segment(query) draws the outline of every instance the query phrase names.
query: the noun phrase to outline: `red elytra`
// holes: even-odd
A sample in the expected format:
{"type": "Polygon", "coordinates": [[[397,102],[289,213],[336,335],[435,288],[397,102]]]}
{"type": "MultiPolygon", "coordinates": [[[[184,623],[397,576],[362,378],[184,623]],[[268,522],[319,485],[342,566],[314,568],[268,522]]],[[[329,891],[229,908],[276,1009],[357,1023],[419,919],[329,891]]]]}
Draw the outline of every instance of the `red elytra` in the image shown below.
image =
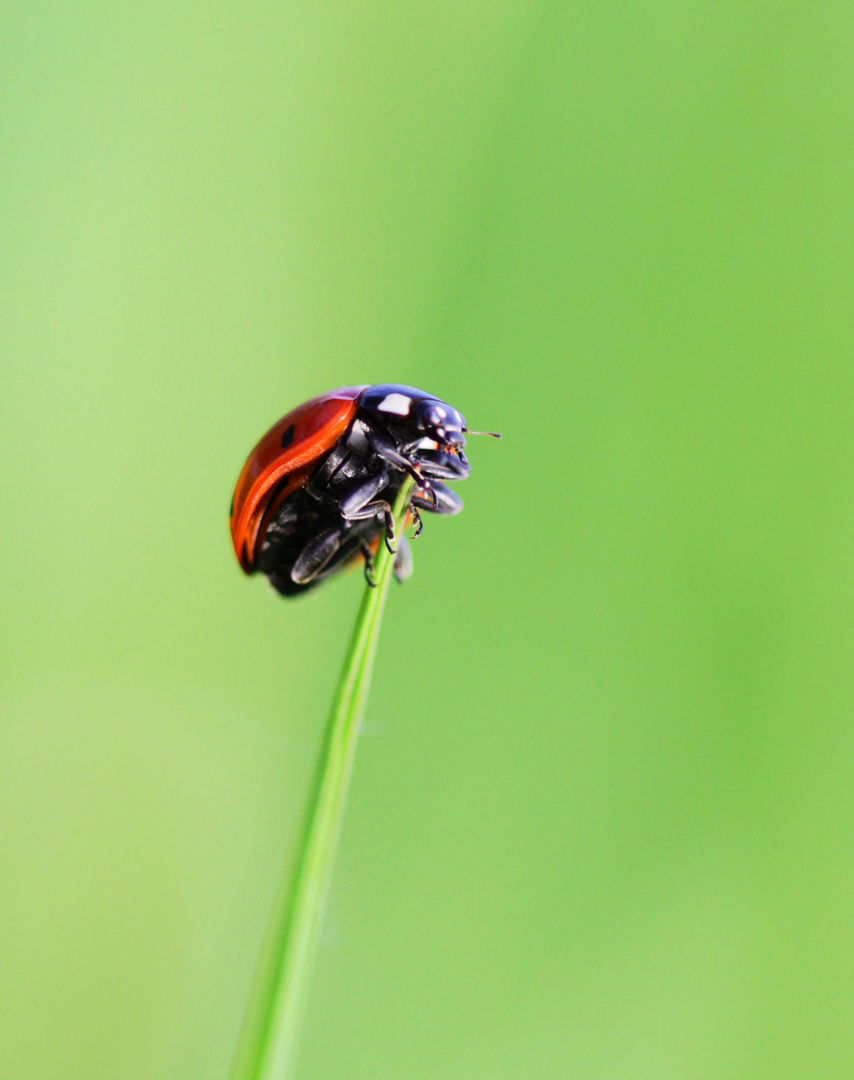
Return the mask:
{"type": "Polygon", "coordinates": [[[369,384],[334,390],[314,398],[293,410],[277,422],[258,442],[245,464],[236,485],[230,520],[231,535],[235,553],[246,574],[253,573],[257,541],[263,518],[271,507],[270,493],[278,486],[274,501],[276,505],[293,492],[307,484],[316,461],[337,443],[354,417],[358,400],[369,384]]]}

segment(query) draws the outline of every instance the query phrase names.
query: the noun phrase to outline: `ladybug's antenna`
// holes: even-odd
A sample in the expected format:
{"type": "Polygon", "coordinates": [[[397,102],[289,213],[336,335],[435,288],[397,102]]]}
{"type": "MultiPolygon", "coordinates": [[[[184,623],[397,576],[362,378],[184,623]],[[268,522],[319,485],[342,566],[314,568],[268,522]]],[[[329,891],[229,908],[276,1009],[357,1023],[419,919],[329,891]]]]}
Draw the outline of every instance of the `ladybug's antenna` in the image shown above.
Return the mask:
{"type": "Polygon", "coordinates": [[[488,432],[472,431],[468,429],[465,429],[465,434],[469,435],[478,436],[489,436],[498,439],[502,438],[502,435],[499,433],[488,432]]]}

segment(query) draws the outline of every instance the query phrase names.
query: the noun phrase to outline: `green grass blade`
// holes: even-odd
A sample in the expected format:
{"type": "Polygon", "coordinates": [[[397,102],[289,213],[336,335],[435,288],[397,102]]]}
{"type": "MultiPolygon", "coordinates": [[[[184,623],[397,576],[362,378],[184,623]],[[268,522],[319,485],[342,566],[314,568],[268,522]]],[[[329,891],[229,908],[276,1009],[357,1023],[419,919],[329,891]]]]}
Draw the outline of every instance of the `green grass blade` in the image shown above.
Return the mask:
{"type": "MultiPolygon", "coordinates": [[[[334,699],[311,788],[295,858],[280,887],[270,929],[247,1010],[230,1080],[287,1080],[292,1075],[301,1026],[355,754],[355,750],[368,695],[381,620],[394,560],[381,542],[375,565],[376,588],[367,587],[363,596],[334,699]]],[[[407,478],[398,496],[394,510],[397,536],[403,536],[403,521],[413,482],[407,478]]]]}

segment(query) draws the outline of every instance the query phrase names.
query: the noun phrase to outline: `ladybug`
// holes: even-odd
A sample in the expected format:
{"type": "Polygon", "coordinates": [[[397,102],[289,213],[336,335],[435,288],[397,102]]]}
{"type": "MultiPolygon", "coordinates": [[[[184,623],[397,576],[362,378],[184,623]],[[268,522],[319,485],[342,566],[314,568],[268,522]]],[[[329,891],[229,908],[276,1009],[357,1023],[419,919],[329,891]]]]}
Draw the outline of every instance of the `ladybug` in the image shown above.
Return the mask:
{"type": "MultiPolygon", "coordinates": [[[[231,507],[230,528],[235,553],[245,574],[264,573],[278,592],[288,597],[305,591],[362,555],[367,579],[372,584],[373,556],[382,538],[393,553],[395,540],[392,507],[407,474],[416,481],[407,516],[421,532],[420,510],[452,516],[462,510],[462,501],[444,482],[466,479],[471,468],[463,450],[468,432],[461,412],[434,396],[402,384],[348,386],[316,397],[283,416],[257,443],[238,478],[231,507]]],[[[400,538],[396,552],[395,575],[402,581],[411,574],[411,556],[405,537],[400,538]]]]}

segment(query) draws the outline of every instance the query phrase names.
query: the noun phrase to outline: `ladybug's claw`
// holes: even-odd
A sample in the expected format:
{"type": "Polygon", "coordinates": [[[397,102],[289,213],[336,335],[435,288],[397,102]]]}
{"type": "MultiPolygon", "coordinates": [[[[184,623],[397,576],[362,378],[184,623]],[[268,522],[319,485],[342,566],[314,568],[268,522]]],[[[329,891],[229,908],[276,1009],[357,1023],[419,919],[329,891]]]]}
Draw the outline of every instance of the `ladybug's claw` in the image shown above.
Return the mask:
{"type": "Polygon", "coordinates": [[[366,541],[362,539],[360,546],[365,562],[364,569],[364,573],[367,584],[372,588],[376,587],[377,583],[374,575],[375,565],[372,550],[366,541]]]}
{"type": "Polygon", "coordinates": [[[397,550],[394,545],[395,539],[394,524],[393,519],[387,519],[384,537],[386,547],[391,555],[397,555],[397,550]]]}

